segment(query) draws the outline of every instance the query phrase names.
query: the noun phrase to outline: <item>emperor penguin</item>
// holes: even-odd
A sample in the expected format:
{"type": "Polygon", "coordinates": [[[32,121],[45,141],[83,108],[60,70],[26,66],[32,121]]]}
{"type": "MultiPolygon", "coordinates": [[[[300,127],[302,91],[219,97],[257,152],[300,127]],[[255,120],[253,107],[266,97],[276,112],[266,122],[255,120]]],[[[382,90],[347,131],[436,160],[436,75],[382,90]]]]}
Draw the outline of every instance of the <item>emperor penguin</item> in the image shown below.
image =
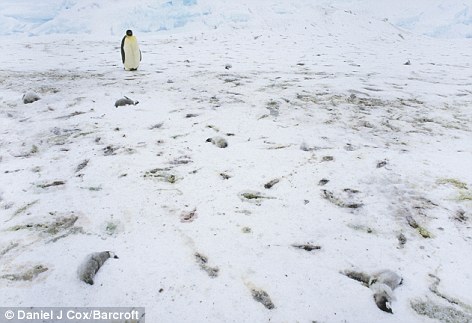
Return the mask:
{"type": "Polygon", "coordinates": [[[122,40],[121,45],[121,52],[122,60],[124,67],[126,71],[135,71],[139,66],[142,57],[136,37],[133,34],[132,30],[127,30],[125,35],[122,40]]]}

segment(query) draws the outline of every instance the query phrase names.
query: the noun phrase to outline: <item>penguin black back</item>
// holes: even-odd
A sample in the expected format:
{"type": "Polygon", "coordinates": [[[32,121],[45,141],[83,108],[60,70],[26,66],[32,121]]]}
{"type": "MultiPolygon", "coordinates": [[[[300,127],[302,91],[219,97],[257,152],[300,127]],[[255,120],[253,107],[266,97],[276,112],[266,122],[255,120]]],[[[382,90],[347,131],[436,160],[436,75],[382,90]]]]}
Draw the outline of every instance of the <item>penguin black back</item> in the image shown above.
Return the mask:
{"type": "Polygon", "coordinates": [[[124,44],[124,43],[126,36],[124,36],[121,42],[121,52],[122,62],[124,65],[125,59],[124,44]]]}
{"type": "Polygon", "coordinates": [[[122,63],[126,62],[125,61],[125,58],[124,43],[127,36],[132,36],[133,34],[132,30],[128,30],[127,29],[126,34],[123,38],[121,44],[121,51],[122,63]]]}

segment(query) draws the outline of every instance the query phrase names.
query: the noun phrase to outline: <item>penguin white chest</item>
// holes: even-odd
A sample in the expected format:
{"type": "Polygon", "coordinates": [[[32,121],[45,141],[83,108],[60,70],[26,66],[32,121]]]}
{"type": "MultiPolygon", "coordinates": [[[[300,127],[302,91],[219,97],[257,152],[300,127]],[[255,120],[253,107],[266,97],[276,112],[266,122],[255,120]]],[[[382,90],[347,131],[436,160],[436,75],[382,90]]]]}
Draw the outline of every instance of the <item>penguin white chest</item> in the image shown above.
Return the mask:
{"type": "Polygon", "coordinates": [[[135,36],[127,36],[124,41],[123,45],[124,57],[124,64],[125,70],[134,70],[138,68],[140,63],[141,57],[141,55],[139,47],[135,36]]]}

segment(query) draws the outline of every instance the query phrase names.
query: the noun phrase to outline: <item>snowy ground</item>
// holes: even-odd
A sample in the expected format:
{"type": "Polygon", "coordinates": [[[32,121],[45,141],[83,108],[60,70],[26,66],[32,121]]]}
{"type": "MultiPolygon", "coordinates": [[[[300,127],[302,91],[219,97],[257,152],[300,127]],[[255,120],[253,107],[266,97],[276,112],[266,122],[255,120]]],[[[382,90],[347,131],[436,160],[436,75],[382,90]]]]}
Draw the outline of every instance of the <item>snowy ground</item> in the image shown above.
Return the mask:
{"type": "Polygon", "coordinates": [[[432,319],[417,312],[424,301],[425,313],[446,322],[472,321],[471,231],[472,183],[472,78],[470,40],[451,41],[423,38],[395,28],[387,22],[363,20],[357,15],[330,8],[319,12],[316,26],[302,23],[286,28],[205,31],[172,36],[137,34],[143,53],[142,67],[136,72],[123,72],[118,49],[120,39],[65,35],[29,37],[3,36],[0,76],[0,229],[0,303],[6,306],[145,306],[147,322],[428,322],[432,319]],[[396,289],[392,315],[377,309],[370,289],[343,274],[347,270],[370,273],[387,268],[403,276],[403,284],[396,289]],[[76,270],[88,253],[112,249],[120,258],[109,260],[98,273],[94,286],[79,281],[76,270]],[[254,299],[251,290],[266,291],[275,307],[270,310],[254,299]],[[114,108],[114,102],[125,95],[139,101],[139,105],[114,108]],[[24,105],[20,97],[30,89],[37,92],[42,100],[24,105]],[[205,140],[217,136],[227,139],[228,148],[219,148],[205,140]],[[310,252],[293,246],[306,244],[321,247],[310,252]],[[263,186],[276,178],[280,181],[268,189],[263,186]]]}

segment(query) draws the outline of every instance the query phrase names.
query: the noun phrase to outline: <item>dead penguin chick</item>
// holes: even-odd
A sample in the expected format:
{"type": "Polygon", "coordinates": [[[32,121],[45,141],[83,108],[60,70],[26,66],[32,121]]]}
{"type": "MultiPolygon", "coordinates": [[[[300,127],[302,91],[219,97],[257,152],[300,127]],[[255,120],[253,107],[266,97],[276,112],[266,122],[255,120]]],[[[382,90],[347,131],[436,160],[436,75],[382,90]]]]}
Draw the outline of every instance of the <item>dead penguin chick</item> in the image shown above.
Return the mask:
{"type": "Polygon", "coordinates": [[[94,277],[98,271],[109,258],[114,258],[119,259],[113,252],[107,251],[97,252],[88,255],[83,262],[79,268],[78,271],[79,278],[86,283],[92,285],[94,284],[94,277]]]}
{"type": "Polygon", "coordinates": [[[227,141],[224,138],[220,137],[212,137],[214,138],[209,138],[205,141],[208,142],[210,142],[217,146],[217,147],[222,148],[226,148],[228,145],[227,141]]]}
{"type": "Polygon", "coordinates": [[[365,286],[370,288],[373,292],[373,297],[377,307],[383,311],[393,314],[391,303],[395,298],[392,291],[402,284],[403,279],[396,273],[390,270],[381,270],[371,275],[363,272],[347,270],[341,273],[350,278],[360,282],[365,286]]]}
{"type": "Polygon", "coordinates": [[[140,101],[135,101],[125,96],[122,98],[116,101],[115,104],[116,109],[119,106],[133,105],[137,105],[139,102],[140,101]]]}
{"type": "Polygon", "coordinates": [[[25,93],[22,98],[24,104],[27,104],[32,103],[41,99],[37,93],[31,91],[26,93],[25,93]]]}
{"type": "Polygon", "coordinates": [[[369,281],[369,286],[374,293],[374,300],[378,308],[384,311],[389,313],[393,313],[391,307],[391,302],[396,299],[393,294],[393,290],[397,288],[402,283],[403,279],[399,275],[394,272],[390,270],[382,270],[372,275],[369,281]]]}

